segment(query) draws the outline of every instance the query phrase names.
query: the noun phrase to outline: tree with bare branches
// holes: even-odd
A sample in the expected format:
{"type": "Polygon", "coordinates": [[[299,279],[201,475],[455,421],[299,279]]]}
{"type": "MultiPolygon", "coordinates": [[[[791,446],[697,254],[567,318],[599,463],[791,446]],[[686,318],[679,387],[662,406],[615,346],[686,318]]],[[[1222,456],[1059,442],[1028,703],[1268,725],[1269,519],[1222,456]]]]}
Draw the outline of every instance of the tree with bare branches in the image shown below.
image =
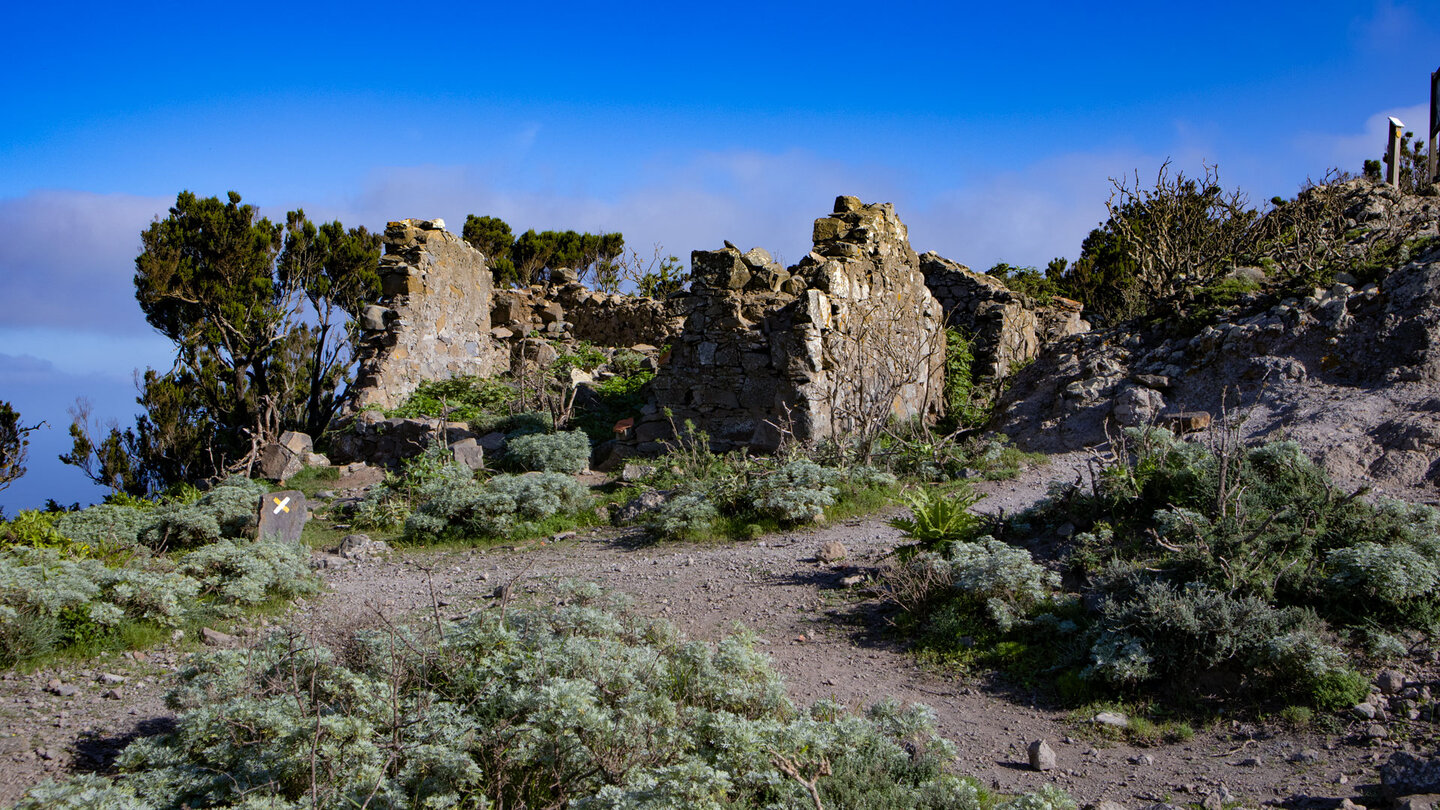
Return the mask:
{"type": "Polygon", "coordinates": [[[1153,301],[1164,301],[1186,296],[1196,288],[1219,278],[1255,248],[1263,221],[1256,210],[1248,206],[1248,197],[1238,189],[1228,191],[1222,188],[1217,166],[1203,163],[1203,176],[1189,178],[1180,170],[1173,171],[1168,158],[1159,168],[1153,186],[1143,187],[1137,171],[1131,178],[1111,178],[1113,190],[1106,204],[1109,215],[1108,227],[1116,234],[1128,258],[1133,262],[1135,277],[1143,295],[1153,301]]]}

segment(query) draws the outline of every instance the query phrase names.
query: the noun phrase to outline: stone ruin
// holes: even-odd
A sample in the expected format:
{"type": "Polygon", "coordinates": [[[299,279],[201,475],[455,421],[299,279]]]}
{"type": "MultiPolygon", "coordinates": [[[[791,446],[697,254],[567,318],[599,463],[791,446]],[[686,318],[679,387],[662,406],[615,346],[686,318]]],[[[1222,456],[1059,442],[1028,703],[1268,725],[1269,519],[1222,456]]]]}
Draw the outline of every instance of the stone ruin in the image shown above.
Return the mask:
{"type": "MultiPolygon", "coordinates": [[[[711,437],[714,448],[772,450],[787,436],[813,441],[888,417],[931,417],[940,413],[946,324],[973,334],[979,373],[1001,377],[1060,337],[1087,329],[1076,304],[1059,299],[1048,307],[934,253],[916,255],[892,206],[840,196],[831,215],[815,220],[811,252],[793,267],[784,268],[760,247],[744,252],[727,242],[723,249],[693,252],[691,289],[659,300],[591,291],[570,272],[558,271],[551,285],[495,290],[484,255],[444,228],[443,221],[406,219],[387,225],[381,262],[382,299],[360,315],[359,373],[345,417],[354,427],[340,460],[417,452],[442,422],[385,419],[374,410],[396,407],[422,382],[464,375],[489,376],[556,357],[555,343],[584,340],[604,349],[631,348],[648,356],[659,367],[639,423],[622,438],[621,454],[658,452],[674,426],[689,420],[711,437]]],[[[450,425],[446,440],[472,441],[462,427],[450,425]]]]}
{"type": "Polygon", "coordinates": [[[359,367],[349,406],[352,411],[396,407],[424,381],[465,375],[488,376],[501,370],[499,350],[490,333],[493,277],[482,253],[445,229],[443,220],[404,220],[388,223],[383,239],[385,252],[378,267],[383,291],[379,304],[366,307],[360,316],[359,367]]]}
{"type": "Polygon", "coordinates": [[[672,430],[669,408],[677,425],[688,419],[707,432],[717,450],[744,447],[773,451],[787,432],[804,442],[854,429],[867,419],[934,415],[940,411],[944,356],[941,307],[927,288],[905,228],[889,204],[862,205],[855,197],[840,197],[833,215],[815,221],[813,250],[793,268],[782,268],[761,248],[743,254],[735,247],[692,253],[692,288],[682,305],[687,313],[685,328],[651,384],[651,400],[636,431],[639,452],[655,451],[672,430]]]}

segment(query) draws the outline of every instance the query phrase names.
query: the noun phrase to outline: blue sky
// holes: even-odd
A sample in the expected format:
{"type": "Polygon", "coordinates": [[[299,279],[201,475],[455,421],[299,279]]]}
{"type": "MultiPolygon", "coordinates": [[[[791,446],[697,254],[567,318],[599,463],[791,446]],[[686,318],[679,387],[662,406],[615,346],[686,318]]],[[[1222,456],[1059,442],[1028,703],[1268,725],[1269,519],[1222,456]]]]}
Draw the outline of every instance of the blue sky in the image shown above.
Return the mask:
{"type": "Polygon", "coordinates": [[[984,270],[998,261],[1041,266],[1053,256],[1075,257],[1084,234],[1102,219],[1111,175],[1152,172],[1167,156],[1188,172],[1218,162],[1223,180],[1265,201],[1336,165],[1352,170],[1381,151],[1386,114],[1422,128],[1429,72],[1440,66],[1440,4],[1395,2],[1206,3],[1203,12],[1172,3],[1012,4],[826,2],[749,4],[364,4],[209,7],[215,4],[20,5],[7,11],[7,101],[0,112],[0,396],[49,426],[33,435],[29,475],[0,494],[5,510],[100,497],[104,493],[53,460],[65,448],[66,408],[78,395],[91,398],[97,415],[130,423],[136,368],[168,366],[173,352],[142,320],[130,283],[141,230],[185,189],[212,196],[234,189],[275,219],[302,205],[312,217],[377,227],[400,217],[443,217],[456,229],[468,213],[499,215],[517,228],[617,229],[646,254],[656,242],[679,256],[721,244],[763,245],[792,263],[808,249],[809,224],[841,193],[894,203],[914,243],[984,270]]]}

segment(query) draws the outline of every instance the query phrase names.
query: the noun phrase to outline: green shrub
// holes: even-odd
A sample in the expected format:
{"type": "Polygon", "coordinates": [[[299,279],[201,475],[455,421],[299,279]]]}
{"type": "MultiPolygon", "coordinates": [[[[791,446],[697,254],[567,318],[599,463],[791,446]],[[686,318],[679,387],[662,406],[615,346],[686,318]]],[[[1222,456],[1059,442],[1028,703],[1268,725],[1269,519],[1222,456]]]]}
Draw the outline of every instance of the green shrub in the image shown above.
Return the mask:
{"type": "Polygon", "coordinates": [[[522,470],[539,472],[577,474],[588,468],[591,448],[589,437],[581,430],[546,434],[533,434],[517,436],[507,441],[505,458],[507,462],[522,470]]]}
{"type": "Polygon", "coordinates": [[[57,549],[71,556],[89,556],[94,549],[82,540],[77,541],[60,532],[56,527],[57,521],[74,513],[55,513],[36,510],[21,510],[8,522],[0,521],[0,548],[24,547],[57,549]]]}
{"type": "Polygon", "coordinates": [[[588,490],[572,477],[558,473],[533,473],[522,475],[499,475],[482,484],[473,480],[457,480],[422,491],[423,501],[405,523],[405,539],[417,542],[428,542],[451,537],[499,537],[514,532],[523,532],[537,523],[558,514],[579,512],[591,504],[588,490]]]}
{"type": "Polygon", "coordinates": [[[509,414],[509,405],[519,398],[512,386],[500,380],[479,378],[471,376],[461,376],[448,379],[422,382],[400,407],[384,412],[387,417],[417,418],[446,416],[449,421],[457,423],[478,423],[482,426],[487,426],[509,414]]]}
{"type": "Polygon", "coordinates": [[[718,510],[703,494],[691,493],[678,495],[665,502],[661,507],[650,514],[646,525],[661,539],[692,539],[706,534],[720,516],[718,510]]]}
{"type": "Polygon", "coordinates": [[[844,480],[844,474],[835,469],[823,467],[807,459],[797,459],[788,462],[768,475],[761,476],[752,482],[747,493],[749,501],[757,512],[787,523],[804,523],[823,520],[825,509],[834,504],[839,492],[837,485],[844,480]]]}
{"type": "Polygon", "coordinates": [[[985,496],[974,493],[967,485],[948,491],[943,491],[932,488],[919,488],[904,496],[912,516],[892,519],[888,524],[899,530],[925,548],[932,550],[947,542],[972,540],[980,528],[981,519],[969,510],[985,496]]]}
{"type": "MultiPolygon", "coordinates": [[[[891,807],[978,810],[993,803],[974,781],[950,773],[955,747],[936,735],[932,711],[885,700],[860,717],[833,701],[798,710],[748,633],[739,633],[714,644],[681,641],[671,627],[607,610],[582,588],[558,607],[487,612],[445,628],[441,642],[383,635],[359,638],[346,666],[322,647],[279,635],[253,652],[220,651],[198,658],[183,673],[170,701],[178,716],[173,733],[140,739],[120,753],[114,778],[89,777],[33,789],[20,808],[108,801],[137,808],[221,807],[464,807],[511,806],[598,808],[687,807],[891,807]],[[815,797],[800,782],[814,779],[815,797]]],[[[1074,810],[1074,803],[1053,787],[997,806],[999,810],[1074,810]]]]}

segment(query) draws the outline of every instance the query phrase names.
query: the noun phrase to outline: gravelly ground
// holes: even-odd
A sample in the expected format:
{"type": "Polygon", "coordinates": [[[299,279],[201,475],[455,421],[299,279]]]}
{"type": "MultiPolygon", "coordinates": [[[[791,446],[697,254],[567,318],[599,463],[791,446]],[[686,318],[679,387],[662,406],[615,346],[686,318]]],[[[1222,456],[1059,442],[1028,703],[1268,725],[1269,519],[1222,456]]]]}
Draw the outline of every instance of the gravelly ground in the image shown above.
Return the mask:
{"type": "MultiPolygon", "coordinates": [[[[1003,791],[1020,791],[1052,780],[1083,801],[1114,800],[1133,807],[1158,801],[1195,802],[1222,784],[1247,806],[1288,799],[1292,805],[1331,806],[1377,783],[1376,766],[1396,748],[1427,745],[1428,724],[1392,724],[1392,740],[1361,743],[1358,727],[1331,736],[1223,723],[1199,730],[1191,741],[1140,749],[1105,739],[1064,712],[1033,705],[1030,696],[997,685],[924,669],[885,630],[885,606],[871,592],[841,586],[842,577],[875,570],[900,538],[881,515],[735,545],[643,544],[632,534],[607,530],[558,542],[479,550],[402,553],[382,561],[324,570],[328,592],[296,607],[288,617],[272,620],[323,639],[432,610],[431,586],[443,615],[458,615],[490,603],[497,585],[513,582],[519,592],[543,599],[550,585],[567,578],[593,581],[634,596],[637,611],[666,616],[691,638],[715,639],[739,621],[758,633],[798,703],[832,696],[857,708],[889,696],[934,707],[942,733],[959,745],[958,768],[1003,791]],[[1028,769],[1025,746],[1036,738],[1046,739],[1058,754],[1058,770],[1042,774],[1028,769]],[[832,538],[845,544],[850,555],[835,566],[815,561],[815,549],[832,538]],[[1308,761],[1289,761],[1306,750],[1308,761]]],[[[12,801],[28,786],[45,777],[102,765],[126,736],[163,726],[167,672],[181,662],[182,653],[162,647],[139,660],[114,656],[64,671],[2,676],[0,687],[0,804],[12,801]],[[94,682],[101,671],[126,676],[118,701],[101,696],[111,686],[94,682]],[[43,691],[54,676],[77,686],[78,695],[63,699],[43,691]]],[[[1041,496],[1050,480],[1073,477],[1081,456],[1069,455],[1025,473],[1018,481],[985,484],[984,509],[1014,512],[1041,496]]]]}

